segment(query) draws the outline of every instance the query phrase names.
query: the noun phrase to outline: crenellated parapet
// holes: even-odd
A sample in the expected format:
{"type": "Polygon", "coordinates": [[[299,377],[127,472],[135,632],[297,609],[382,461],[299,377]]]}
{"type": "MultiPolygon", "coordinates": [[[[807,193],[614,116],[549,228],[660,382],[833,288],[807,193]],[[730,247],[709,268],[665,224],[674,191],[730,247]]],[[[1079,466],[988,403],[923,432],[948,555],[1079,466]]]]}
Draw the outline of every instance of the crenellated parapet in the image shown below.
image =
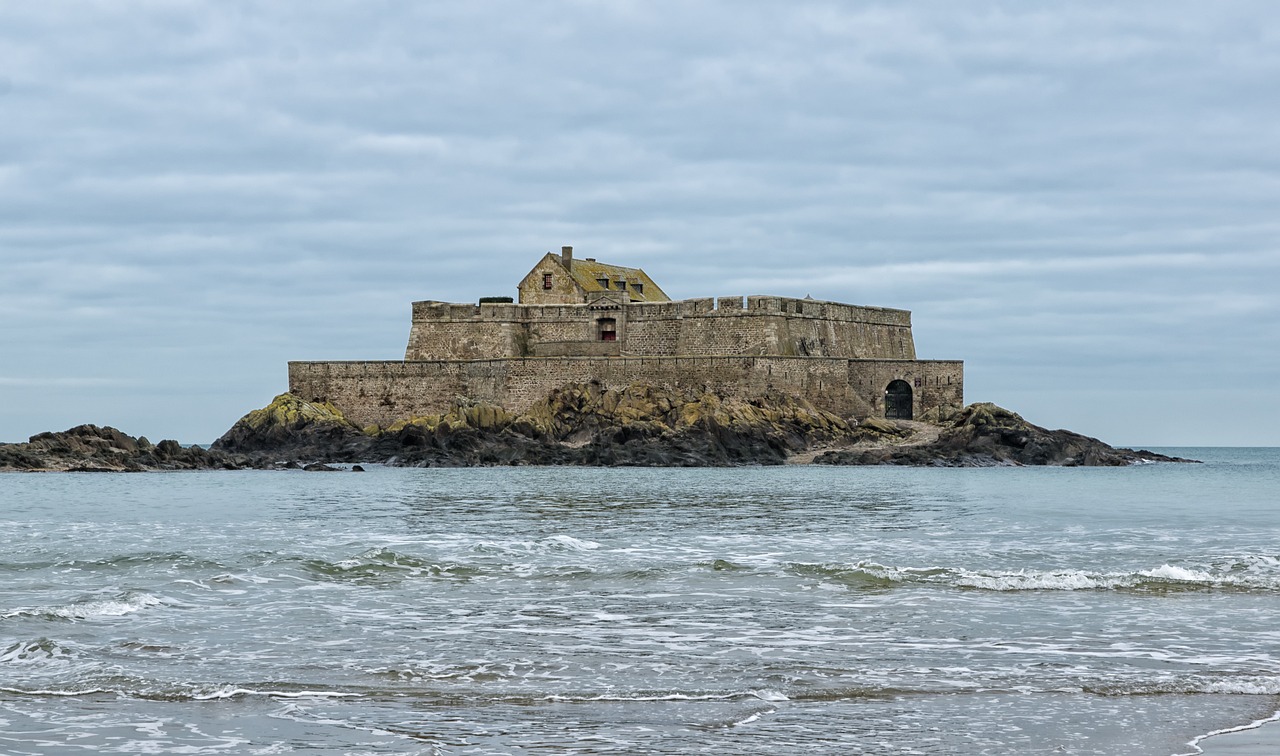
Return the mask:
{"type": "Polygon", "coordinates": [[[763,355],[914,359],[915,352],[909,311],[785,297],[739,295],[660,302],[634,302],[603,296],[584,304],[537,304],[487,303],[476,305],[426,301],[414,303],[411,332],[405,355],[407,360],[472,359],[539,356],[584,356],[763,355]]]}
{"type": "Polygon", "coordinates": [[[386,424],[412,415],[439,413],[460,396],[494,403],[518,411],[558,386],[588,380],[615,388],[643,382],[690,390],[711,388],[722,394],[748,399],[774,390],[790,393],[844,416],[886,415],[905,419],[939,407],[960,407],[963,401],[963,362],[916,360],[910,311],[810,299],[767,295],[706,297],[673,301],[640,269],[575,259],[569,246],[558,256],[547,253],[518,284],[519,302],[452,303],[436,301],[413,302],[410,333],[403,362],[291,362],[290,391],[309,400],[327,399],[361,422],[386,424]]]}

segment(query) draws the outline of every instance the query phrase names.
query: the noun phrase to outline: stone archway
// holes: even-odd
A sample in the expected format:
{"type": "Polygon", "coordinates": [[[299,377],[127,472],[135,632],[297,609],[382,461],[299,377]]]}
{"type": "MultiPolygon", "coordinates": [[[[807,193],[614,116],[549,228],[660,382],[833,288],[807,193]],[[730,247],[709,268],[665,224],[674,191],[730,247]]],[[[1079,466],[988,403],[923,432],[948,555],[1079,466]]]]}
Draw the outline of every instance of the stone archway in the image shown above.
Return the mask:
{"type": "Polygon", "coordinates": [[[885,391],[885,418],[894,419],[913,420],[913,390],[910,384],[903,380],[895,380],[889,383],[885,391]]]}

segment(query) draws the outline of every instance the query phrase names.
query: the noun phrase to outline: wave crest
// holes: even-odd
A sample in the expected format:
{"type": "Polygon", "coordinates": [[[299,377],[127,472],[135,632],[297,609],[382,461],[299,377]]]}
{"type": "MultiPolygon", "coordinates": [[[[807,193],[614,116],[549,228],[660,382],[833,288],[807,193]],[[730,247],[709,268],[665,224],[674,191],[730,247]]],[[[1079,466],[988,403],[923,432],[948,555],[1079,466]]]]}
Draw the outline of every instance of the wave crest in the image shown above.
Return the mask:
{"type": "Polygon", "coordinates": [[[84,621],[124,616],[165,603],[162,599],[149,593],[139,592],[126,592],[110,599],[93,598],[83,598],[68,604],[38,607],[21,608],[2,614],[0,618],[7,619],[22,617],[31,617],[51,620],[84,621]]]}
{"type": "Polygon", "coordinates": [[[889,588],[904,585],[934,585],[958,588],[994,591],[1043,591],[1122,590],[1153,592],[1220,590],[1246,591],[1251,590],[1274,591],[1280,589],[1280,578],[1273,575],[1249,575],[1197,569],[1166,564],[1150,569],[1131,572],[1092,572],[1084,570],[1046,570],[1022,569],[1010,571],[936,567],[898,567],[863,561],[851,566],[823,564],[791,564],[786,567],[792,574],[834,582],[857,588],[889,588]]]}

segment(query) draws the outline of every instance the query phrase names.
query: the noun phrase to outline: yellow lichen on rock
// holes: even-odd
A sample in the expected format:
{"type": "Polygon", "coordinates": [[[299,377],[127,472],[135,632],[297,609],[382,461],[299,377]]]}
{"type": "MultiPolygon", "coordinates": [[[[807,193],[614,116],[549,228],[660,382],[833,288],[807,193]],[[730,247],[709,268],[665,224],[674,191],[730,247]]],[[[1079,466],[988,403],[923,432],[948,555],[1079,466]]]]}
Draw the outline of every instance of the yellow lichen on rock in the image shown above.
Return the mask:
{"type": "Polygon", "coordinates": [[[275,397],[271,403],[265,407],[249,412],[242,418],[241,422],[256,430],[274,426],[281,426],[294,428],[311,423],[329,423],[355,426],[349,422],[338,408],[327,402],[307,402],[289,393],[284,393],[275,397]]]}

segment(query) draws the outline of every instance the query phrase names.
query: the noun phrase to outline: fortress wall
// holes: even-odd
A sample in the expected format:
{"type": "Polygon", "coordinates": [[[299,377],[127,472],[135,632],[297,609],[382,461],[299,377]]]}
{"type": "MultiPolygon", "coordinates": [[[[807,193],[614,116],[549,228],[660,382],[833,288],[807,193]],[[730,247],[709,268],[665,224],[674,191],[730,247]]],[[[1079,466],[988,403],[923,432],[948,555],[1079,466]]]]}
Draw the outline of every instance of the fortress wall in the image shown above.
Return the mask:
{"type": "Polygon", "coordinates": [[[762,296],[730,297],[656,304],[634,304],[627,309],[626,353],[636,355],[712,355],[739,354],[899,359],[916,358],[909,311],[854,306],[837,303],[762,296]]]}
{"type": "Polygon", "coordinates": [[[683,320],[675,353],[690,355],[759,355],[780,353],[778,334],[779,316],[749,314],[741,310],[726,306],[718,299],[717,309],[698,318],[683,320]]]}
{"type": "Polygon", "coordinates": [[[616,317],[623,354],[641,356],[702,355],[767,355],[895,359],[913,359],[915,355],[909,311],[767,296],[731,296],[658,303],[632,303],[619,310],[593,310],[583,305],[457,304],[421,301],[413,304],[413,322],[405,355],[408,360],[463,359],[474,360],[548,353],[533,346],[545,342],[588,342],[597,339],[596,320],[600,317],[616,317]]]}
{"type": "Polygon", "coordinates": [[[430,320],[416,321],[412,324],[405,359],[420,360],[462,359],[467,360],[514,356],[520,354],[518,336],[523,329],[517,323],[497,321],[480,322],[469,320],[430,320]]]}
{"type": "Polygon", "coordinates": [[[788,315],[780,319],[779,337],[779,353],[790,355],[826,355],[862,359],[914,359],[916,355],[911,327],[844,320],[833,320],[807,316],[788,315]]]}
{"type": "Polygon", "coordinates": [[[478,306],[416,301],[413,306],[413,319],[405,355],[406,360],[464,359],[468,360],[517,357],[533,352],[533,344],[540,342],[577,342],[594,340],[596,336],[595,320],[604,313],[589,311],[581,305],[526,305],[503,303],[486,303],[478,306]]]}
{"type": "Polygon", "coordinates": [[[598,381],[604,388],[621,389],[635,382],[645,382],[681,390],[712,390],[730,397],[751,398],[776,390],[808,397],[819,407],[842,414],[851,414],[856,404],[846,382],[847,369],[841,360],[806,360],[809,365],[780,364],[797,361],[752,357],[725,357],[705,358],[685,357],[623,358],[608,359],[572,358],[557,360],[513,360],[508,362],[508,407],[518,412],[523,411],[557,387],[573,382],[598,381]]]}
{"type": "Polygon", "coordinates": [[[870,415],[884,417],[884,391],[892,380],[904,380],[913,387],[913,405],[916,418],[929,409],[937,407],[963,407],[963,361],[869,360],[849,360],[847,381],[854,393],[867,399],[871,408],[870,415]]]}
{"type": "Polygon", "coordinates": [[[332,401],[355,423],[386,425],[416,415],[438,414],[447,411],[459,397],[499,404],[518,414],[563,384],[596,380],[608,388],[622,388],[637,380],[682,389],[714,390],[733,397],[752,398],[774,390],[806,397],[818,407],[845,416],[883,415],[883,392],[889,381],[902,378],[915,385],[916,413],[939,404],[961,406],[963,369],[961,362],[922,362],[906,360],[852,360],[833,358],[741,357],[562,357],[451,361],[391,362],[289,362],[289,391],[309,401],[332,401]]]}
{"type": "Polygon", "coordinates": [[[590,341],[596,338],[594,317],[584,317],[580,312],[575,319],[556,319],[544,318],[527,323],[531,343],[590,341]]]}

